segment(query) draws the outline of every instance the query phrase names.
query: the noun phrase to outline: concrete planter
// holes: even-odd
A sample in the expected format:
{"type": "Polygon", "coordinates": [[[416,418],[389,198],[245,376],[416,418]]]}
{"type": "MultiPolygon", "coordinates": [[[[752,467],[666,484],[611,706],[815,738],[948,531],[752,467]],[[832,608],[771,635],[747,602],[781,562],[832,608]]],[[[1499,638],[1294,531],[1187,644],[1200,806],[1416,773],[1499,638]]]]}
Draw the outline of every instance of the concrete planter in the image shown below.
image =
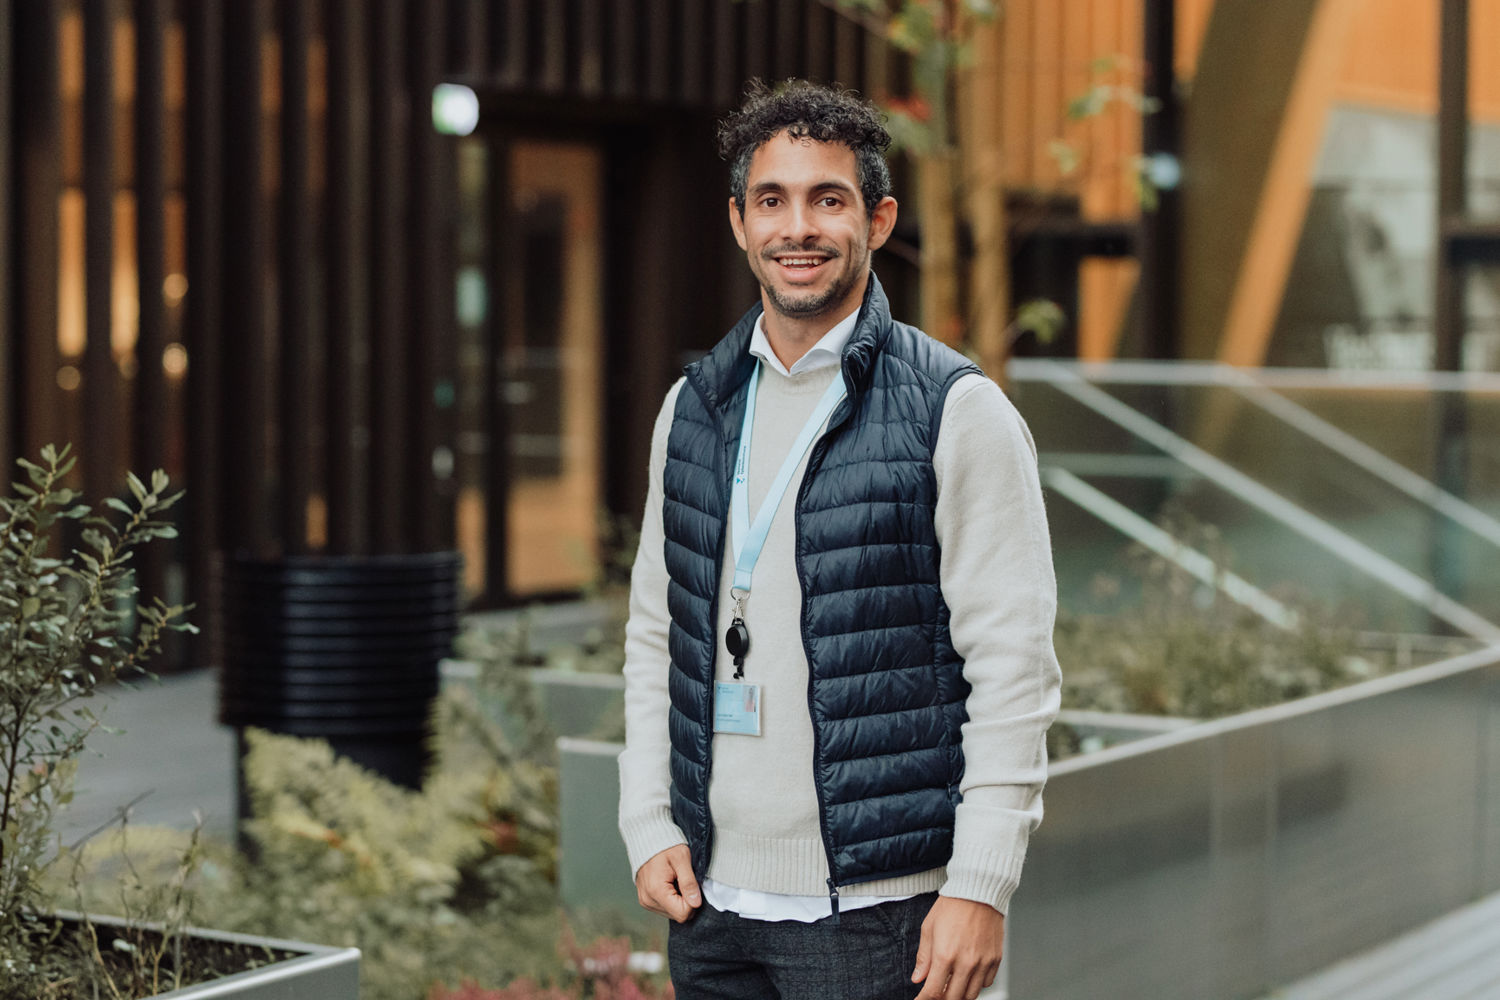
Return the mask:
{"type": "MultiPolygon", "coordinates": [[[[526,669],[541,708],[553,733],[560,737],[588,738],[605,727],[618,726],[623,718],[624,678],[618,674],[585,673],[537,667],[526,669]]],[[[480,667],[473,662],[446,659],[441,665],[442,684],[474,685],[480,667]]],[[[497,699],[481,698],[481,705],[509,737],[520,737],[523,727],[497,699]]]]}
{"type": "MultiPolygon", "coordinates": [[[[607,708],[599,704],[570,704],[562,716],[577,722],[581,718],[592,720],[587,728],[577,724],[558,738],[560,817],[560,851],[559,894],[567,907],[610,907],[632,915],[638,907],[627,856],[617,831],[619,792],[617,759],[624,745],[579,737],[573,734],[589,731],[607,708]]],[[[1077,729],[1087,749],[1111,747],[1176,731],[1192,725],[1193,720],[1069,711],[1058,718],[1077,729]]],[[[599,697],[602,687],[568,688],[555,686],[538,671],[544,706],[549,706],[549,718],[558,719],[550,703],[557,700],[560,711],[571,697],[599,697]]],[[[615,677],[616,698],[623,687],[623,679],[615,677]]]]}
{"type": "Polygon", "coordinates": [[[1500,646],[1300,700],[1204,723],[1058,762],[1049,770],[1045,821],[1031,841],[1024,877],[1012,907],[1004,972],[1011,995],[1032,1000],[1091,1000],[1096,997],[1149,997],[1153,1000],[1241,999],[1260,996],[1500,889],[1500,646]]]}
{"type": "MultiPolygon", "coordinates": [[[[148,1000],[358,1000],[360,951],[354,948],[339,948],[226,932],[192,928],[188,933],[193,938],[291,953],[293,957],[255,969],[157,995],[148,1000]]],[[[121,921],[102,917],[91,917],[94,926],[102,928],[125,926],[121,921]]]]}

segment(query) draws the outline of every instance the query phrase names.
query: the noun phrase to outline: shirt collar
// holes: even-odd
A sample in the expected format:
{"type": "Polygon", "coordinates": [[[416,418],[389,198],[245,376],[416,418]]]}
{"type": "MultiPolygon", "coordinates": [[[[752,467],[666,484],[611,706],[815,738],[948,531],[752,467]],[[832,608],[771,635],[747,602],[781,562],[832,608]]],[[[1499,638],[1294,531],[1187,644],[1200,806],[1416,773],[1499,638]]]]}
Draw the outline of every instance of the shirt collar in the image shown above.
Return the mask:
{"type": "Polygon", "coordinates": [[[788,371],[772,349],[764,330],[764,313],[756,321],[748,350],[774,370],[785,376],[798,375],[838,364],[843,350],[854,332],[859,314],[858,307],[826,332],[788,371]]]}

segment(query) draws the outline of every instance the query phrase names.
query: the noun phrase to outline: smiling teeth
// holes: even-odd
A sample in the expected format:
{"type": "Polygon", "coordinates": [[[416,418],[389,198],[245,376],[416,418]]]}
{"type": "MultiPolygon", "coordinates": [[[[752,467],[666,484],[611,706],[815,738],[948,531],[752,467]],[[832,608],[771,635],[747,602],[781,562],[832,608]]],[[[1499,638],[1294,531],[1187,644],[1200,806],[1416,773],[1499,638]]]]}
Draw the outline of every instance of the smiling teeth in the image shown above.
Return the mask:
{"type": "Polygon", "coordinates": [[[782,258],[779,262],[786,266],[815,266],[823,261],[819,258],[782,258]]]}

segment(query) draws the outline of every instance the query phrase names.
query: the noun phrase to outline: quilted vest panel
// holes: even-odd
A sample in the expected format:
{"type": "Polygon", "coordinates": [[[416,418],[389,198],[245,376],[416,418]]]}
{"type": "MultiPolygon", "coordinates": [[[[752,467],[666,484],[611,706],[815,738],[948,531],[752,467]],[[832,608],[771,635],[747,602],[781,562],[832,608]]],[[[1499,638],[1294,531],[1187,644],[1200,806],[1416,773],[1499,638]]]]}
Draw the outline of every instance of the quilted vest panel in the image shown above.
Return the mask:
{"type": "MultiPolygon", "coordinates": [[[[811,676],[809,705],[815,737],[814,768],[822,831],[834,886],[941,868],[951,856],[954,812],[963,765],[960,734],[968,688],[948,633],[949,613],[940,591],[939,554],[933,519],[937,495],[931,457],[944,399],[954,379],[979,369],[919,331],[891,320],[883,293],[873,276],[860,319],[843,357],[843,376],[851,389],[811,454],[796,502],[797,568],[803,591],[802,634],[811,676]]],[[[665,557],[669,574],[672,815],[689,840],[695,872],[706,873],[714,836],[709,808],[713,667],[730,477],[753,359],[746,348],[760,309],[756,306],[702,362],[689,367],[671,427],[664,481],[665,557]]]]}

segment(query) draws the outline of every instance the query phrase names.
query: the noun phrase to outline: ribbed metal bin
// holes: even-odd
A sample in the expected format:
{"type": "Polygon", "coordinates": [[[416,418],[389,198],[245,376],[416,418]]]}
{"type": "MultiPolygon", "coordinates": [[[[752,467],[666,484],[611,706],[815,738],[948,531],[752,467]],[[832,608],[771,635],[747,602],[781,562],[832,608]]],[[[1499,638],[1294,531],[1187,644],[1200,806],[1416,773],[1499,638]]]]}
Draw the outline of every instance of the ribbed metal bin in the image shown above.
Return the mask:
{"type": "Polygon", "coordinates": [[[291,557],[269,560],[226,555],[219,563],[220,720],[239,729],[252,725],[280,733],[328,739],[337,752],[412,788],[421,782],[427,713],[439,686],[438,663],[449,654],[458,629],[460,558],[455,552],[406,555],[291,557]]]}

